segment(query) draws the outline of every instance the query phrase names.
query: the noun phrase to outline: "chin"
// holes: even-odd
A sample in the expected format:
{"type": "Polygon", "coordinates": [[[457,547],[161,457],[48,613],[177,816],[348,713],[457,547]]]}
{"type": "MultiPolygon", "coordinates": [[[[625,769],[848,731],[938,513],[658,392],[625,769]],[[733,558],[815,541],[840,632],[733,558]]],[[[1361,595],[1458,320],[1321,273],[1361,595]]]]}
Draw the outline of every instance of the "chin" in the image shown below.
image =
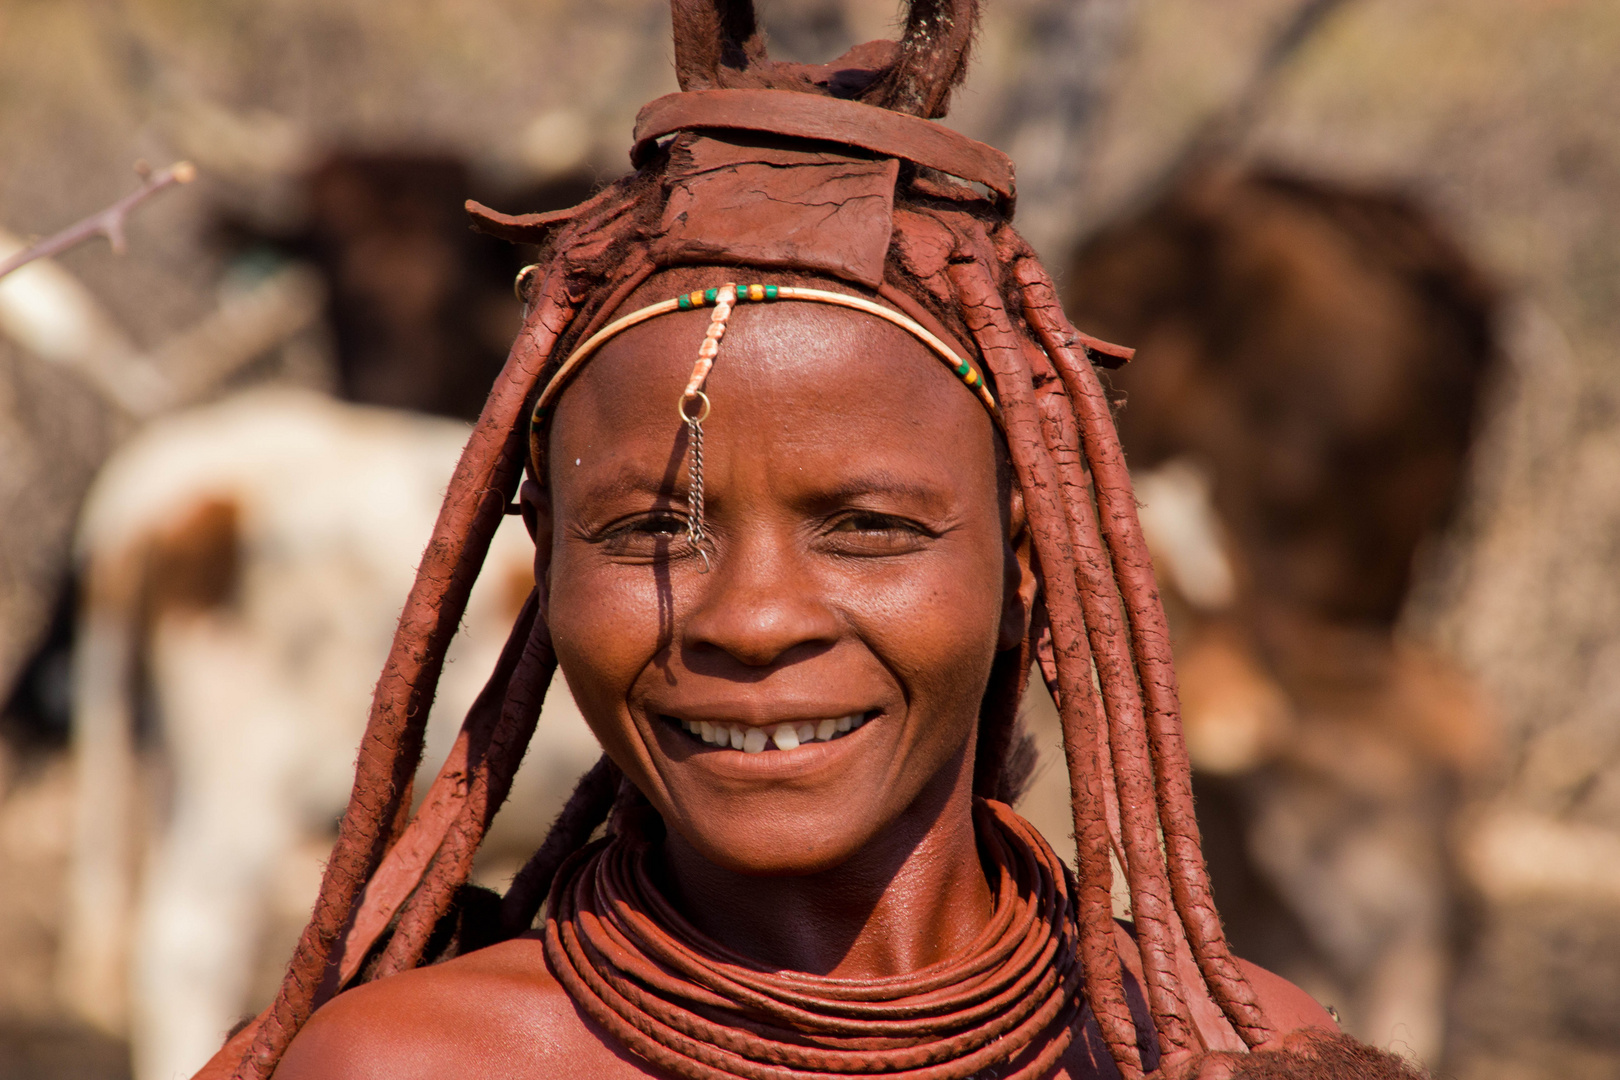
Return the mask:
{"type": "Polygon", "coordinates": [[[757,805],[771,800],[750,800],[740,803],[721,800],[714,804],[729,807],[722,817],[718,812],[688,816],[677,811],[664,811],[665,825],[676,833],[704,859],[728,872],[753,877],[804,877],[830,871],[848,862],[876,839],[879,829],[854,827],[883,819],[881,808],[852,805],[849,800],[835,799],[830,804],[850,808],[844,813],[806,814],[783,806],[757,805]]]}

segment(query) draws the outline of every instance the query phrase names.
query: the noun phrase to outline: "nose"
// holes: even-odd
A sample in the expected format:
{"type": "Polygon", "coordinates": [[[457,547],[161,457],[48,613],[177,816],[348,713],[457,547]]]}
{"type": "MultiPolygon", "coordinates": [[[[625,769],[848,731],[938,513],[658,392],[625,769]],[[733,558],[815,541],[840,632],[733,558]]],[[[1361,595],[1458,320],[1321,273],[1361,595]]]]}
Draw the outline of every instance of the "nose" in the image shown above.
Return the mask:
{"type": "Polygon", "coordinates": [[[794,551],[791,542],[763,537],[738,538],[713,557],[709,574],[694,575],[699,592],[681,630],[681,643],[688,656],[688,666],[711,664],[721,656],[749,668],[768,667],[811,655],[835,644],[841,632],[841,622],[800,552],[794,551]]]}

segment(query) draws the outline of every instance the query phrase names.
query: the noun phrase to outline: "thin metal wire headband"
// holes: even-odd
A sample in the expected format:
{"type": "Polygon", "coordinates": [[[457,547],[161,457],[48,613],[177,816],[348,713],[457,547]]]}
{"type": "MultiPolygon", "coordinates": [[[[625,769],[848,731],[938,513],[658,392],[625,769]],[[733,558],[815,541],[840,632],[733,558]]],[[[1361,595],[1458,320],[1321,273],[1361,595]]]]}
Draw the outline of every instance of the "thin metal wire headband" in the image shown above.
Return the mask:
{"type": "Polygon", "coordinates": [[[626,329],[664,314],[713,306],[714,312],[687,385],[677,402],[677,414],[688,427],[692,462],[689,471],[687,529],[689,539],[703,559],[705,572],[709,565],[703,510],[702,425],[712,405],[702,388],[718,354],[719,344],[735,304],[745,302],[764,303],[791,300],[825,303],[865,312],[903,328],[929,347],[966,386],[975,392],[999,428],[1001,422],[999,409],[980,371],[934,334],[912,318],[860,296],[804,287],[730,283],[692,292],[644,307],[609,323],[577,347],[554,374],[537,399],[530,420],[530,455],[536,466],[541,459],[538,441],[546,412],[577,371],[605,342],[626,329]]]}

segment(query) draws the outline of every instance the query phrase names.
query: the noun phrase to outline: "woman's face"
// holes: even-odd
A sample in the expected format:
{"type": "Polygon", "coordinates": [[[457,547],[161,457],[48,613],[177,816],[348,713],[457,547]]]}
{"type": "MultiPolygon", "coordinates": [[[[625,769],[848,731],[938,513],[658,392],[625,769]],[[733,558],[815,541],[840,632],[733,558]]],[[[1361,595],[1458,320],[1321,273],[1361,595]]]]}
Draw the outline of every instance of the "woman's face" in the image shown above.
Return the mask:
{"type": "Polygon", "coordinates": [[[687,440],[675,408],[711,316],[707,310],[661,316],[612,338],[559,399],[549,433],[549,494],[525,489],[539,503],[538,572],[548,588],[545,615],[568,686],[605,749],[687,842],[708,860],[735,872],[774,875],[813,873],[840,865],[894,823],[941,772],[968,766],[979,705],[996,651],[1021,641],[1032,584],[1021,542],[1022,513],[998,479],[992,422],[975,397],[911,334],[869,316],[819,303],[738,307],[706,387],[713,404],[702,439],[710,569],[686,541],[687,440]]]}

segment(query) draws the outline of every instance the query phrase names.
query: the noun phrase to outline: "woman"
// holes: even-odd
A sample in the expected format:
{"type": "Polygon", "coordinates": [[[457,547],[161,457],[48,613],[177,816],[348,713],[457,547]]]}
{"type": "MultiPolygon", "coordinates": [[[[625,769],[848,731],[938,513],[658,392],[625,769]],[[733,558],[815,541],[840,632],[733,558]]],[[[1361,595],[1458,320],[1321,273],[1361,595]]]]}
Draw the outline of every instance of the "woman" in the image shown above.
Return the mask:
{"type": "Polygon", "coordinates": [[[642,110],[632,175],[566,214],[509,218],[476,208],[485,229],[542,245],[543,262],[520,279],[528,320],[457,472],[380,687],[351,805],[316,910],[275,1007],[229,1043],[205,1074],[290,1077],[517,1076],[976,1076],[1321,1075],[1401,1075],[1399,1064],[1337,1036],[1327,1013],[1296,988],[1229,956],[1199,856],[1163,622],[1108,410],[1092,364],[1128,356],[1069,328],[1034,257],[1011,229],[1012,169],[1000,154],[932,124],[962,73],[976,5],[914,3],[901,43],[869,43],[824,68],[770,63],[747,5],[675,0],[676,63],[683,90],[642,110]],[[519,507],[536,541],[536,591],[457,749],[414,821],[401,829],[423,702],[492,526],[518,486],[519,507]],[[606,752],[500,905],[464,885],[477,842],[505,791],[556,664],[606,752]],[[1029,762],[1014,716],[1032,662],[1051,686],[1063,718],[1080,856],[1076,877],[1011,809],[1029,762]],[[1127,930],[1110,915],[1111,849],[1128,872],[1134,920],[1127,930]]]}

